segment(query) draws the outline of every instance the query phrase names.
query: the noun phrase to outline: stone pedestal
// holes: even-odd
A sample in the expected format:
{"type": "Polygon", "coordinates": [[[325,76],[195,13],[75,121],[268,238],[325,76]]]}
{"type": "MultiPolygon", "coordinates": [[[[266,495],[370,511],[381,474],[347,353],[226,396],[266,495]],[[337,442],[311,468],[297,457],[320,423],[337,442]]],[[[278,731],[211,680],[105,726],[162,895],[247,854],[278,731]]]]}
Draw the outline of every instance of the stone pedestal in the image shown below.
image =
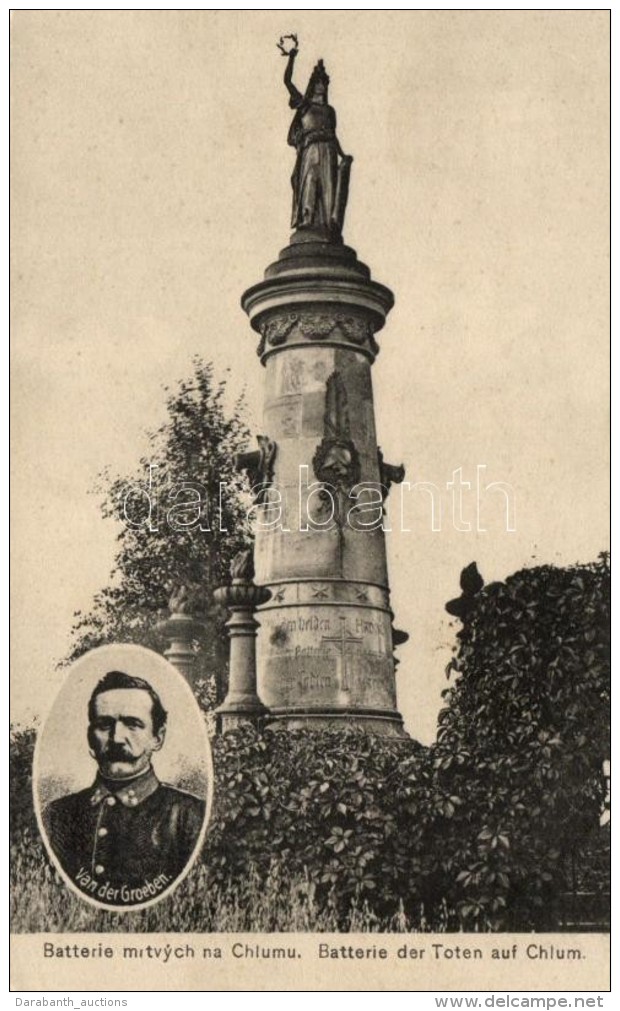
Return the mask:
{"type": "Polygon", "coordinates": [[[215,600],[230,610],[231,616],[226,625],[230,639],[229,684],[226,699],[217,711],[221,730],[225,732],[245,723],[256,724],[268,714],[257,693],[256,656],[256,635],[258,623],[253,616],[256,607],[261,603],[265,603],[270,597],[268,590],[239,579],[233,579],[232,584],[217,589],[214,594],[215,600]]]}
{"type": "Polygon", "coordinates": [[[201,637],[205,630],[205,624],[191,615],[185,614],[173,613],[170,617],[158,623],[157,629],[163,636],[169,640],[170,645],[164,652],[164,656],[191,682],[191,676],[194,670],[195,654],[193,648],[193,642],[201,637]]]}
{"type": "Polygon", "coordinates": [[[389,288],[375,282],[352,249],[337,242],[320,241],[312,232],[299,231],[266,272],[264,280],[244,293],[242,304],[260,338],[258,352],[265,371],[263,438],[271,446],[268,479],[260,473],[255,553],[256,582],[269,588],[272,598],[259,609],[258,692],[275,720],[286,726],[324,726],[345,720],[384,734],[402,733],[402,720],[396,706],[392,629],[384,534],[381,523],[382,506],[390,481],[402,479],[402,470],[385,464],[377,446],[371,374],[378,347],[375,337],[394,302],[389,288]]]}

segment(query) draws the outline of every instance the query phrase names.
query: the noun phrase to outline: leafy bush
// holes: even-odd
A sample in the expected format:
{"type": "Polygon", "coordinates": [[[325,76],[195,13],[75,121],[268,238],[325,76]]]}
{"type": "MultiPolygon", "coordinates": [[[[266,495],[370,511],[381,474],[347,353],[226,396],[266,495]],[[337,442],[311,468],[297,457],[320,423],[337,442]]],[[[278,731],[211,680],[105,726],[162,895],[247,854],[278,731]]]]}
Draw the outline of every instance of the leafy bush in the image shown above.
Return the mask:
{"type": "Polygon", "coordinates": [[[340,916],[347,919],[353,904],[366,900],[379,917],[395,916],[401,908],[406,916],[420,917],[423,905],[427,921],[445,916],[440,894],[433,894],[425,877],[426,865],[420,850],[427,816],[422,807],[429,772],[427,750],[412,740],[375,737],[354,729],[277,731],[260,734],[247,726],[215,740],[216,797],[204,858],[213,875],[222,883],[244,877],[251,871],[266,880],[274,865],[284,867],[290,876],[306,875],[319,905],[335,895],[340,916]]]}
{"type": "Polygon", "coordinates": [[[563,569],[548,566],[526,569],[479,592],[462,620],[458,653],[447,671],[459,678],[444,694],[447,707],[440,713],[437,741],[431,750],[437,794],[450,792],[459,798],[441,841],[441,860],[451,883],[447,895],[467,926],[545,929],[555,924],[560,893],[568,886],[566,867],[582,859],[581,852],[595,848],[605,797],[604,762],[609,756],[609,558],[603,554],[596,563],[563,569]]]}

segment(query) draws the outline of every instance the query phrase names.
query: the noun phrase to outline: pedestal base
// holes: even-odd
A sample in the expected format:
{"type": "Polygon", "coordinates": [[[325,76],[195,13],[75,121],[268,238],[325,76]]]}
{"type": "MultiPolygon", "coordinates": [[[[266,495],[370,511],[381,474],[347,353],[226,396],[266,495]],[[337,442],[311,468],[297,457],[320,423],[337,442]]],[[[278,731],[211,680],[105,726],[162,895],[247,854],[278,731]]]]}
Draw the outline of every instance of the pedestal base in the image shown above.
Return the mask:
{"type": "Polygon", "coordinates": [[[260,701],[256,695],[246,695],[236,692],[233,696],[229,695],[221,706],[216,710],[219,726],[222,732],[233,729],[245,724],[256,726],[261,725],[269,715],[269,711],[260,701]]]}
{"type": "Polygon", "coordinates": [[[218,719],[219,731],[223,733],[238,729],[239,727],[250,725],[254,727],[258,727],[262,724],[264,717],[251,713],[236,712],[232,711],[228,713],[218,713],[218,719]]]}
{"type": "Polygon", "coordinates": [[[402,718],[398,712],[393,711],[349,709],[342,708],[332,709],[325,707],[314,709],[305,709],[301,707],[297,709],[277,710],[270,710],[266,723],[266,729],[274,731],[282,730],[355,728],[378,736],[400,738],[409,737],[404,728],[402,718]]]}

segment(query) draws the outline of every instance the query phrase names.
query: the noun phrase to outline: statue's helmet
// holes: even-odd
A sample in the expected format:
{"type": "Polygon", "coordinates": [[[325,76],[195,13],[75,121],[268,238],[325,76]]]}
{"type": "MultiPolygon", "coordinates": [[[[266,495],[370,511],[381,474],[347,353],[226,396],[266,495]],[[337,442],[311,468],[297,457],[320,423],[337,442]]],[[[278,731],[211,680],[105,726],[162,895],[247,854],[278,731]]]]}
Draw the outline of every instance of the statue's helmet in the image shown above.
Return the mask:
{"type": "Polygon", "coordinates": [[[326,94],[330,80],[329,76],[326,72],[322,58],[315,66],[310,77],[306,91],[306,98],[311,98],[318,86],[319,90],[326,94]]]}

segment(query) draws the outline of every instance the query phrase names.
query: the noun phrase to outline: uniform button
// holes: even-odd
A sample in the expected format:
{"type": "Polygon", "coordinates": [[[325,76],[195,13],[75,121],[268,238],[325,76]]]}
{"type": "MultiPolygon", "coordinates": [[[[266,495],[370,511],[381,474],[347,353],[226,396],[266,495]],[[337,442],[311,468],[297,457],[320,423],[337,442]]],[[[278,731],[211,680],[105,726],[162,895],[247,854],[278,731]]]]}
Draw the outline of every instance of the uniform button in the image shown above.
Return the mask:
{"type": "Polygon", "coordinates": [[[101,827],[98,831],[98,836],[101,837],[105,837],[108,833],[108,829],[104,827],[101,827]]]}
{"type": "Polygon", "coordinates": [[[116,800],[114,796],[109,796],[106,802],[108,806],[113,806],[116,804],[116,800]]]}
{"type": "Polygon", "coordinates": [[[129,796],[126,794],[122,794],[118,796],[123,803],[127,803],[129,800],[129,796]]]}
{"type": "Polygon", "coordinates": [[[100,875],[104,873],[104,866],[99,864],[94,867],[95,874],[100,875]]]}
{"type": "Polygon", "coordinates": [[[128,802],[130,806],[137,806],[138,802],[137,798],[133,797],[131,798],[130,798],[128,802]]]}

